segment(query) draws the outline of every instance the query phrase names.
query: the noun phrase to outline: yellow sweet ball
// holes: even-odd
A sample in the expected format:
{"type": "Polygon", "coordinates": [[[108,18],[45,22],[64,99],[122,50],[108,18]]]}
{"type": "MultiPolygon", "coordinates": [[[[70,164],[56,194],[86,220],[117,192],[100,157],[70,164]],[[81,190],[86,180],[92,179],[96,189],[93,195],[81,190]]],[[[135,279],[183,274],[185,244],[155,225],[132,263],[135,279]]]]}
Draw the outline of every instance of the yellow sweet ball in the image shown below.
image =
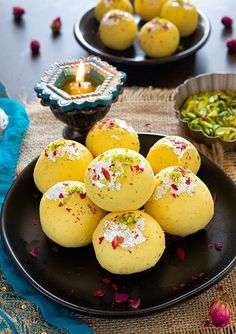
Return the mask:
{"type": "Polygon", "coordinates": [[[146,213],[138,210],[137,211],[119,212],[110,213],[104,217],[98,225],[94,232],[92,241],[97,260],[101,266],[110,272],[116,274],[121,274],[125,275],[140,272],[148,269],[156,265],[163,253],[165,248],[165,237],[162,229],[155,219],[146,213]]]}
{"type": "Polygon", "coordinates": [[[132,150],[121,148],[107,151],[95,158],[89,165],[85,174],[85,185],[86,191],[90,199],[98,206],[108,211],[115,211],[136,210],[143,206],[150,197],[151,196],[155,186],[155,178],[151,167],[147,160],[140,154],[132,150]]]}
{"type": "Polygon", "coordinates": [[[131,14],[133,14],[133,7],[130,1],[128,0],[100,0],[97,4],[95,8],[95,15],[96,19],[100,22],[105,14],[111,10],[117,9],[120,10],[125,11],[131,14]]]}
{"type": "Polygon", "coordinates": [[[93,233],[97,225],[106,213],[100,208],[93,204],[86,194],[85,187],[83,183],[75,181],[63,181],[65,182],[60,182],[51,187],[43,196],[40,203],[40,220],[43,232],[52,240],[58,244],[65,247],[81,247],[89,244],[92,240],[93,233]]]}
{"type": "Polygon", "coordinates": [[[205,184],[193,173],[184,167],[177,166],[173,166],[162,170],[161,172],[156,175],[156,186],[153,195],[145,205],[144,210],[158,221],[165,232],[174,235],[184,237],[205,228],[212,218],[214,213],[214,203],[210,192],[205,184]]]}
{"type": "Polygon", "coordinates": [[[99,34],[100,38],[104,45],[112,49],[117,50],[124,50],[130,47],[133,43],[136,37],[137,31],[137,25],[133,16],[129,13],[124,11],[116,10],[112,10],[105,14],[103,17],[99,27],[99,34]]]}
{"type": "Polygon", "coordinates": [[[90,151],[93,155],[95,157],[108,150],[114,148],[126,148],[131,149],[138,152],[140,147],[139,139],[137,134],[133,127],[127,124],[126,120],[114,119],[105,119],[96,123],[91,129],[88,134],[86,138],[86,146],[90,151]]]}
{"type": "Polygon", "coordinates": [[[187,0],[169,0],[162,8],[160,15],[162,17],[169,20],[175,24],[179,30],[181,38],[182,37],[186,37],[192,34],[196,29],[198,22],[198,13],[196,8],[192,3],[187,0]]]}
{"type": "Polygon", "coordinates": [[[149,57],[156,58],[166,57],[172,55],[177,50],[179,43],[180,38],[178,29],[173,23],[167,20],[156,17],[142,26],[139,36],[139,41],[140,45],[143,50],[149,57]]]}
{"type": "Polygon", "coordinates": [[[150,149],[148,153],[146,158],[149,162],[155,174],[159,172],[163,169],[167,167],[174,166],[183,166],[187,168],[193,172],[193,173],[197,174],[201,164],[201,160],[198,152],[194,145],[184,138],[177,136],[166,136],[155,143],[150,149]]]}
{"type": "Polygon", "coordinates": [[[143,20],[148,21],[154,18],[155,17],[160,16],[161,9],[162,7],[168,0],[135,0],[134,3],[135,12],[140,16],[143,20]]]}
{"type": "Polygon", "coordinates": [[[39,190],[43,193],[49,189],[53,185],[61,181],[68,180],[83,181],[86,169],[89,164],[93,159],[91,152],[83,145],[77,142],[70,140],[66,140],[62,138],[51,143],[44,149],[36,163],[34,170],[33,176],[35,184],[39,190]]]}

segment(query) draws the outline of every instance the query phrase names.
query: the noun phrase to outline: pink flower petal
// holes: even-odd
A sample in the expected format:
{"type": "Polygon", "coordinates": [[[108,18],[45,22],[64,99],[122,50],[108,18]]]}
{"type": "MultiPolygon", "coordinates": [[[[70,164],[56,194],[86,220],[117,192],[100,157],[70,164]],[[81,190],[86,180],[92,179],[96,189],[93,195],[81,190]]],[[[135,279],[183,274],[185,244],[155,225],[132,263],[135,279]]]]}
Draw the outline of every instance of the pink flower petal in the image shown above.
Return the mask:
{"type": "Polygon", "coordinates": [[[208,248],[212,248],[212,242],[209,242],[207,246],[208,248]]]}
{"type": "Polygon", "coordinates": [[[185,258],[185,254],[186,256],[185,249],[184,251],[183,247],[178,247],[176,251],[176,254],[181,261],[183,261],[185,258]]]}
{"type": "Polygon", "coordinates": [[[194,281],[198,280],[198,277],[196,275],[192,275],[191,277],[192,281],[194,281]]]}
{"type": "Polygon", "coordinates": [[[58,251],[59,253],[59,249],[56,245],[52,245],[51,248],[51,250],[57,253],[58,251]]]}
{"type": "Polygon", "coordinates": [[[32,224],[34,225],[38,225],[39,224],[39,220],[35,218],[32,219],[32,224]]]}
{"type": "Polygon", "coordinates": [[[37,258],[37,257],[39,253],[39,248],[38,247],[34,247],[32,248],[30,253],[32,257],[37,258]]]}
{"type": "Polygon", "coordinates": [[[214,243],[215,248],[217,251],[221,251],[223,246],[221,243],[214,243]]]}
{"type": "Polygon", "coordinates": [[[104,289],[102,288],[94,291],[93,291],[92,295],[95,297],[102,297],[106,294],[104,289]]]}
{"type": "Polygon", "coordinates": [[[117,288],[119,287],[115,284],[111,284],[112,288],[115,290],[119,289],[117,288]]]}
{"type": "Polygon", "coordinates": [[[120,303],[128,301],[128,300],[129,297],[127,293],[117,293],[116,291],[115,296],[115,301],[116,303],[120,303]]]}
{"type": "Polygon", "coordinates": [[[217,290],[218,291],[222,293],[226,292],[225,291],[223,286],[221,285],[216,288],[217,290]]]}
{"type": "Polygon", "coordinates": [[[140,305],[140,298],[136,299],[129,300],[129,303],[131,304],[129,304],[132,309],[137,309],[140,305]]]}
{"type": "Polygon", "coordinates": [[[103,242],[104,238],[105,237],[100,237],[98,238],[99,240],[99,244],[101,244],[103,242]]]}
{"type": "Polygon", "coordinates": [[[104,284],[109,284],[110,283],[110,279],[108,278],[103,278],[102,281],[104,284]]]}
{"type": "Polygon", "coordinates": [[[203,327],[210,327],[210,323],[207,319],[203,324],[203,327]]]}

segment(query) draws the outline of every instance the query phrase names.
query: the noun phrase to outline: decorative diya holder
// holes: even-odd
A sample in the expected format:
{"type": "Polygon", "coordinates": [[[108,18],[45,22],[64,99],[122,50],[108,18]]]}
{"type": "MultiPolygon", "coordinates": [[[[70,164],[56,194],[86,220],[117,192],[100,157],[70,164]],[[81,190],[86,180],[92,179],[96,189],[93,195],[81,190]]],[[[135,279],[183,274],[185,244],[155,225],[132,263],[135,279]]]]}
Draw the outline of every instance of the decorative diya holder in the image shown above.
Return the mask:
{"type": "Polygon", "coordinates": [[[39,83],[36,84],[35,89],[37,95],[41,100],[41,104],[45,106],[49,106],[55,117],[67,125],[63,130],[63,137],[67,139],[72,139],[83,143],[90,128],[98,121],[105,117],[109,110],[113,102],[117,101],[119,94],[123,91],[123,86],[126,80],[126,74],[118,70],[114,67],[103,61],[98,57],[92,56],[75,60],[52,64],[42,77],[39,83]]]}

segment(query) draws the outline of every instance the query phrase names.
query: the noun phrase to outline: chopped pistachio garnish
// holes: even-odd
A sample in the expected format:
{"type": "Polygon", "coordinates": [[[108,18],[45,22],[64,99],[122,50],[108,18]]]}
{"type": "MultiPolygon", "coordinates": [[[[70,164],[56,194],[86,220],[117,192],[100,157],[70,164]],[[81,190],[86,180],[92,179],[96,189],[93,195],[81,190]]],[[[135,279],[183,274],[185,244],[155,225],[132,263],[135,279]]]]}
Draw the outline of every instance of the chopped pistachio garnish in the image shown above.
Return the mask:
{"type": "Polygon", "coordinates": [[[223,91],[214,91],[212,92],[208,91],[199,93],[189,97],[184,103],[180,112],[181,120],[188,122],[190,128],[197,130],[201,130],[205,134],[211,137],[220,136],[224,141],[229,141],[236,140],[236,92],[227,90],[223,91]]]}

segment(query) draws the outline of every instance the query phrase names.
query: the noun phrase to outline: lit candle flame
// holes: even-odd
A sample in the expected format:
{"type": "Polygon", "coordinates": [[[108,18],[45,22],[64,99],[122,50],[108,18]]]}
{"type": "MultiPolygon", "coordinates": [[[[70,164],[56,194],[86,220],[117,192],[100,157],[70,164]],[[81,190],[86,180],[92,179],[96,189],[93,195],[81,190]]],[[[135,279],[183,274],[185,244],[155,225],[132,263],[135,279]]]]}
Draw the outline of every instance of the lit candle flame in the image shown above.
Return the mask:
{"type": "Polygon", "coordinates": [[[85,67],[84,62],[80,62],[76,75],[76,82],[80,82],[79,83],[84,81],[85,77],[85,67]]]}

